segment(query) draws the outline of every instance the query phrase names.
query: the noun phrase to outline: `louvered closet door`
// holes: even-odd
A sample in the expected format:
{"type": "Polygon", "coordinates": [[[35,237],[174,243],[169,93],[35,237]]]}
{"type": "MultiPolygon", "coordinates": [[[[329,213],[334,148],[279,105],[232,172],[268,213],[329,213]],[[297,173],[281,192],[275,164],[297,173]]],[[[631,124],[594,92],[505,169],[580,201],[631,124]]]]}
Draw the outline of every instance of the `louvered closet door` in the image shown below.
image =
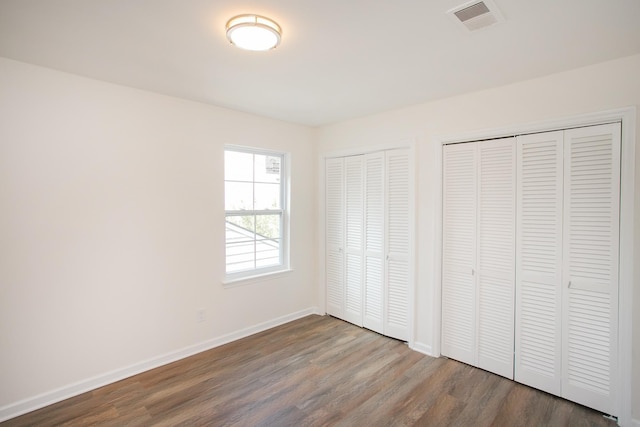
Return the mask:
{"type": "Polygon", "coordinates": [[[344,233],[344,166],[343,159],[326,159],[325,171],[326,185],[325,192],[326,200],[325,204],[326,208],[326,307],[327,313],[340,318],[344,318],[344,253],[343,249],[344,233]]]}
{"type": "Polygon", "coordinates": [[[442,328],[441,351],[444,355],[475,366],[476,338],[476,300],[474,267],[476,260],[476,209],[477,163],[476,158],[477,144],[456,144],[443,146],[443,260],[442,283],[442,328]]]}
{"type": "Polygon", "coordinates": [[[345,306],[344,319],[359,326],[362,326],[363,270],[363,209],[364,199],[363,170],[364,156],[360,155],[345,158],[344,162],[345,176],[345,203],[346,207],[345,238],[345,278],[346,282],[345,293],[345,306]]]}
{"type": "Polygon", "coordinates": [[[561,317],[562,313],[561,294],[562,265],[563,153],[563,131],[522,136],[517,138],[517,225],[516,264],[515,368],[514,380],[557,395],[561,395],[561,317]]]}
{"type": "Polygon", "coordinates": [[[477,296],[477,366],[513,380],[514,326],[513,322],[515,281],[515,221],[516,151],[515,138],[507,138],[498,140],[478,142],[478,184],[477,195],[478,199],[477,296]]]}
{"type": "Polygon", "coordinates": [[[609,414],[617,414],[616,402],[617,354],[619,227],[620,157],[620,124],[611,124],[565,131],[565,179],[564,228],[563,329],[563,373],[562,396],[609,414]]]}
{"type": "Polygon", "coordinates": [[[387,269],[384,334],[405,341],[409,338],[409,286],[411,278],[410,267],[410,213],[411,209],[410,188],[410,166],[408,149],[398,149],[385,152],[386,164],[386,181],[387,253],[387,269]]]}
{"type": "Polygon", "coordinates": [[[385,261],[384,220],[385,205],[384,200],[384,171],[385,157],[383,152],[365,155],[365,209],[364,248],[364,279],[365,283],[364,290],[364,317],[363,321],[364,327],[380,333],[384,333],[383,326],[385,261]]]}

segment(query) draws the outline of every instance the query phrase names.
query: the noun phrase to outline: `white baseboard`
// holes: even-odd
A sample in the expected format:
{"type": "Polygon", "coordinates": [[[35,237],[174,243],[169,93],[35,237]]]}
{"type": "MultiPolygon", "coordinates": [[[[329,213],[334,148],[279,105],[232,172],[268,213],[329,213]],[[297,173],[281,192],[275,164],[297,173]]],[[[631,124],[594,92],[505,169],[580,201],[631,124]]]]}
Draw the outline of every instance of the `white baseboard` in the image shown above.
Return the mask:
{"type": "Polygon", "coordinates": [[[632,419],[631,424],[632,427],[640,427],[640,420],[638,419],[632,419]]]}
{"type": "Polygon", "coordinates": [[[266,330],[292,321],[313,314],[322,314],[318,307],[311,307],[310,308],[293,313],[234,332],[146,360],[65,386],[10,404],[0,408],[0,422],[13,418],[78,395],[164,365],[180,360],[193,355],[266,330]]]}
{"type": "Polygon", "coordinates": [[[430,356],[432,356],[432,347],[423,343],[417,342],[413,342],[410,347],[413,350],[424,354],[430,356]]]}

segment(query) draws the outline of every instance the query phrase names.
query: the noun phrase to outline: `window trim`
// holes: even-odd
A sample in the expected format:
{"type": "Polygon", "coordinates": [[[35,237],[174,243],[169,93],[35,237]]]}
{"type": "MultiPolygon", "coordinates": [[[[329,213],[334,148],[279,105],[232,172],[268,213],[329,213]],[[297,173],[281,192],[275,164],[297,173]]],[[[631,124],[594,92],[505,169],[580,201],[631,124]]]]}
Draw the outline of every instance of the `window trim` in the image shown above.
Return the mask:
{"type": "MultiPolygon", "coordinates": [[[[280,209],[274,210],[226,210],[226,185],[223,192],[225,199],[225,272],[223,283],[224,285],[233,284],[243,281],[247,281],[252,282],[263,277],[290,271],[289,232],[289,202],[290,194],[289,190],[290,174],[289,164],[290,154],[285,152],[253,147],[230,145],[224,145],[224,153],[230,151],[258,155],[273,156],[280,157],[281,161],[280,169],[280,209]],[[226,221],[229,216],[246,215],[261,215],[259,214],[274,215],[280,215],[281,219],[280,224],[280,241],[279,264],[271,266],[255,268],[229,273],[227,271],[227,266],[226,221]]],[[[226,162],[224,162],[223,175],[223,183],[227,182],[224,171],[226,171],[226,162]]],[[[255,176],[252,181],[255,185],[255,176]]]]}

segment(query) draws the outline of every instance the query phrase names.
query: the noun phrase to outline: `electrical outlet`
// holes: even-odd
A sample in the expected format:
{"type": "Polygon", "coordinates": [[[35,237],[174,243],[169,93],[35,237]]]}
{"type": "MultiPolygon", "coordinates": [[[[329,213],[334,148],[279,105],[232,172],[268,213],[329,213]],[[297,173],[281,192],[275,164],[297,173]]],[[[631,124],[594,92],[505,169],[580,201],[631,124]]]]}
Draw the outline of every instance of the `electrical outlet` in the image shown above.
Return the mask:
{"type": "Polygon", "coordinates": [[[200,323],[204,322],[206,318],[206,314],[205,309],[198,309],[196,313],[196,320],[199,324],[200,323]]]}

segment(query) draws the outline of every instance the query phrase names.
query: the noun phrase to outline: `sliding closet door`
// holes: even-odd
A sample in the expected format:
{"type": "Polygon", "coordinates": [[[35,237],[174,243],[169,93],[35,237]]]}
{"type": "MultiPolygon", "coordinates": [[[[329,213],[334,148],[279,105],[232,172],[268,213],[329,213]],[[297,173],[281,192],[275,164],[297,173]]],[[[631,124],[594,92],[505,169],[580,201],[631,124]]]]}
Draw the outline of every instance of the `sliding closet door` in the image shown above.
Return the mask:
{"type": "Polygon", "coordinates": [[[344,277],[344,252],[343,248],[345,215],[344,202],[344,161],[340,158],[326,160],[325,169],[326,185],[325,189],[326,225],[326,306],[327,313],[340,318],[344,318],[344,303],[345,299],[344,290],[345,286],[344,277]]]}
{"type": "Polygon", "coordinates": [[[442,293],[442,328],[441,351],[444,355],[475,366],[476,340],[476,277],[475,273],[476,257],[476,228],[477,144],[456,144],[443,146],[443,248],[442,293]]]}
{"type": "Polygon", "coordinates": [[[346,209],[345,234],[345,293],[344,320],[362,327],[363,269],[363,248],[364,196],[363,173],[364,155],[346,157],[344,161],[345,181],[345,205],[346,209]]]}
{"type": "Polygon", "coordinates": [[[405,341],[409,339],[409,295],[411,275],[410,264],[410,247],[411,237],[410,232],[411,216],[410,182],[411,170],[408,149],[388,150],[385,154],[386,162],[385,169],[386,175],[386,237],[387,248],[386,305],[384,331],[386,335],[405,341]]]}
{"type": "Polygon", "coordinates": [[[518,164],[517,195],[516,303],[515,330],[515,380],[556,395],[561,395],[561,346],[562,338],[561,329],[562,307],[561,301],[562,257],[563,155],[563,131],[557,131],[517,137],[517,160],[518,164]]]}
{"type": "Polygon", "coordinates": [[[477,366],[481,368],[512,379],[513,374],[514,326],[515,254],[515,214],[516,154],[515,138],[507,138],[498,140],[478,142],[478,182],[477,197],[478,201],[477,276],[477,366]]]}
{"type": "Polygon", "coordinates": [[[563,292],[563,373],[562,396],[609,414],[617,414],[616,401],[617,356],[619,229],[620,154],[620,123],[565,131],[564,265],[563,292]]]}
{"type": "Polygon", "coordinates": [[[364,167],[365,183],[365,216],[364,239],[364,280],[366,285],[364,289],[364,317],[363,321],[364,327],[380,333],[384,333],[384,323],[383,319],[384,303],[385,252],[384,229],[384,215],[385,207],[384,196],[385,192],[384,179],[384,170],[385,158],[384,151],[365,155],[364,167]]]}

